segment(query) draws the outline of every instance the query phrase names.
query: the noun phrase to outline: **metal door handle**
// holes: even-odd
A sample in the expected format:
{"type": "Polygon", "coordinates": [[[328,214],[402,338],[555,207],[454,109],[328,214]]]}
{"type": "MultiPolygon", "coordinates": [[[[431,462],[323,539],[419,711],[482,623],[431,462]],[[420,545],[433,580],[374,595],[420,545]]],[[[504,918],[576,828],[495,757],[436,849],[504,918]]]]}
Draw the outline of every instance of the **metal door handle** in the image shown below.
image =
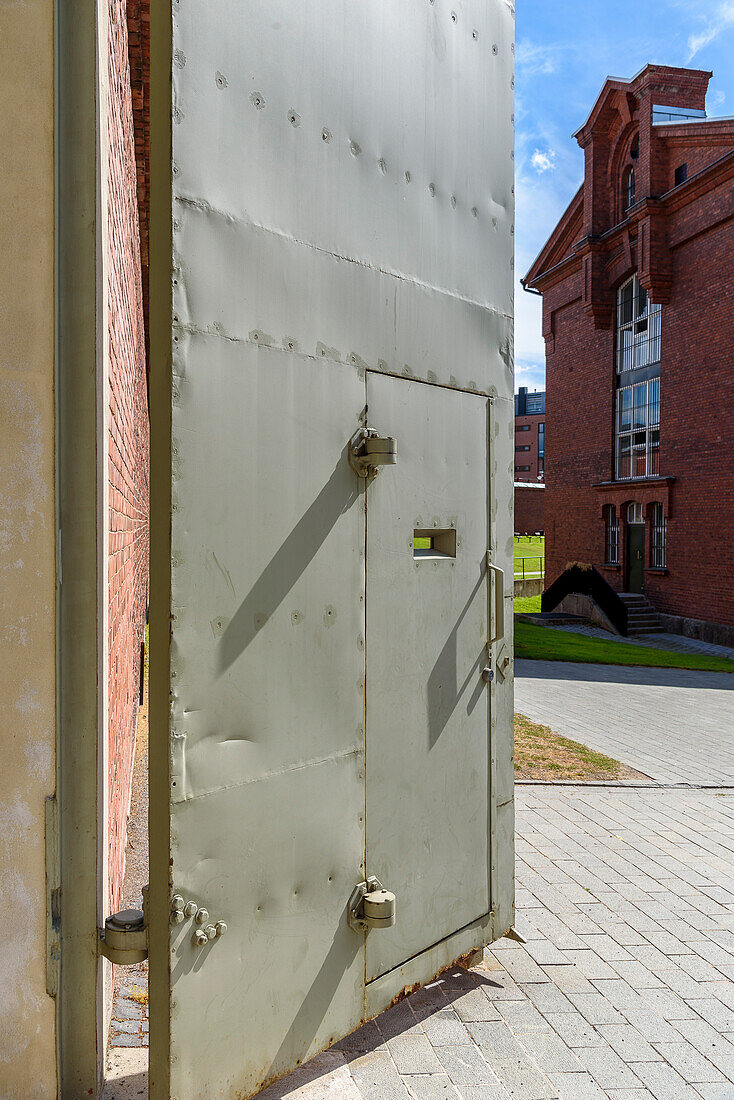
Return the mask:
{"type": "Polygon", "coordinates": [[[488,589],[488,627],[492,620],[492,602],[494,603],[494,634],[488,638],[488,647],[494,642],[504,638],[505,631],[504,616],[504,571],[499,567],[491,562],[489,552],[487,552],[487,571],[493,574],[494,583],[492,587],[488,589]],[[492,600],[492,589],[494,596],[494,600],[492,600]]]}

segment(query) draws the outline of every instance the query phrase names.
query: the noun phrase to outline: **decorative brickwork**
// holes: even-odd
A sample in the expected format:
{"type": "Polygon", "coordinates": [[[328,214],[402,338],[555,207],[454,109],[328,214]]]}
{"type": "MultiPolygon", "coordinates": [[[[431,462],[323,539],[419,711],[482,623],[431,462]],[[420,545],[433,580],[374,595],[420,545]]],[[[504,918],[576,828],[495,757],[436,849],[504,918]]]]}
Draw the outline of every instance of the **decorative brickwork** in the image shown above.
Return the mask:
{"type": "Polygon", "coordinates": [[[659,612],[734,625],[734,416],[734,123],[730,120],[688,120],[653,125],[653,104],[701,111],[710,73],[650,66],[630,82],[608,80],[578,140],[585,153],[586,179],[523,283],[543,293],[543,331],[546,342],[546,574],[549,585],[573,561],[597,565],[617,591],[628,587],[627,504],[640,503],[645,524],[644,592],[659,612]],[[654,302],[663,303],[660,366],[660,476],[615,482],[615,308],[617,287],[635,271],[654,302]],[[604,506],[615,504],[620,521],[620,565],[605,567],[604,506]],[[668,532],[665,569],[652,568],[652,505],[662,503],[668,532]],[[625,170],[635,166],[636,201],[625,210],[625,170]],[[686,163],[686,179],[675,187],[675,169],[686,163]]]}
{"type": "Polygon", "coordinates": [[[118,907],[123,876],[127,818],[140,687],[141,657],[148,592],[148,553],[149,451],[145,329],[141,269],[140,225],[138,212],[139,178],[145,179],[145,168],[135,156],[144,146],[145,138],[134,131],[125,0],[109,0],[108,107],[108,231],[109,451],[109,732],[109,900],[112,911],[118,907]]]}

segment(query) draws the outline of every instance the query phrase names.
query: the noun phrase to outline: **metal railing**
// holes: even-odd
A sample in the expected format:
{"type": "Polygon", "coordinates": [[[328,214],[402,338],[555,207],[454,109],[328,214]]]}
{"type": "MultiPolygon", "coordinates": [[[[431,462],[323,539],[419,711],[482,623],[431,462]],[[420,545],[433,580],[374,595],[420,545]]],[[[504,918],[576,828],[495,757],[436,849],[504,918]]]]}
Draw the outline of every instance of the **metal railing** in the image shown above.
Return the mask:
{"type": "Polygon", "coordinates": [[[524,557],[521,559],[515,559],[514,564],[514,577],[518,579],[535,579],[539,578],[544,579],[545,573],[545,559],[541,556],[536,557],[524,557]]]}

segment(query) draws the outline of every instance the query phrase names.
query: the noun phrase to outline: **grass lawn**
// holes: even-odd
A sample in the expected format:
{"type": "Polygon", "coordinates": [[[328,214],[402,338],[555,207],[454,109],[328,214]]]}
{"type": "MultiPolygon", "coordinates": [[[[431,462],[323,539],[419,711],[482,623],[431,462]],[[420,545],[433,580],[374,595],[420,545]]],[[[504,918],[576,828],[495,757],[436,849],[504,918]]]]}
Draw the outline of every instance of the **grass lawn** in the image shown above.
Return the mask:
{"type": "Polygon", "coordinates": [[[573,633],[516,621],[515,626],[515,657],[547,660],[620,665],[673,668],[734,673],[734,659],[694,654],[685,654],[635,645],[624,641],[596,639],[573,633]]]}
{"type": "Polygon", "coordinates": [[[514,541],[514,569],[515,575],[522,575],[523,569],[522,563],[525,559],[525,574],[538,573],[543,572],[544,546],[544,536],[515,536],[514,541]]]}
{"type": "Polygon", "coordinates": [[[593,780],[611,780],[648,778],[615,760],[592,750],[576,742],[555,734],[549,727],[534,723],[521,714],[514,715],[515,740],[515,775],[517,779],[554,780],[564,779],[584,781],[593,780]]]}
{"type": "Polygon", "coordinates": [[[537,596],[527,597],[520,597],[518,596],[514,598],[514,612],[527,614],[532,613],[539,613],[541,610],[541,596],[539,593],[537,596]]]}

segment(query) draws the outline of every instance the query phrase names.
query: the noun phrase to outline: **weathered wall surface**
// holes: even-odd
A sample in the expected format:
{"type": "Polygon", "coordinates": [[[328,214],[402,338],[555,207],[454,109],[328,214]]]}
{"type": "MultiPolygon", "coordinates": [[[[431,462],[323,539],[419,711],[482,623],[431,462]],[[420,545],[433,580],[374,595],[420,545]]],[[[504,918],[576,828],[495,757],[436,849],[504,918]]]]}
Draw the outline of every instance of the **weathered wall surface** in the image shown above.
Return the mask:
{"type": "Polygon", "coordinates": [[[0,836],[0,895],[6,918],[0,944],[0,1095],[19,1100],[42,1100],[56,1095],[54,1002],[45,989],[45,881],[44,800],[55,788],[55,551],[54,442],[54,321],[53,0],[29,0],[24,4],[0,4],[0,148],[16,152],[0,176],[0,296],[2,307],[0,330],[0,631],[0,754],[0,804],[3,808],[3,827],[0,836]]]}
{"type": "Polygon", "coordinates": [[[109,598],[108,627],[109,677],[109,898],[111,910],[119,909],[140,682],[140,648],[143,642],[148,584],[148,414],[136,151],[142,140],[134,131],[126,0],[110,0],[108,28],[108,184],[107,261],[109,438],[108,445],[109,497],[109,598]]]}

